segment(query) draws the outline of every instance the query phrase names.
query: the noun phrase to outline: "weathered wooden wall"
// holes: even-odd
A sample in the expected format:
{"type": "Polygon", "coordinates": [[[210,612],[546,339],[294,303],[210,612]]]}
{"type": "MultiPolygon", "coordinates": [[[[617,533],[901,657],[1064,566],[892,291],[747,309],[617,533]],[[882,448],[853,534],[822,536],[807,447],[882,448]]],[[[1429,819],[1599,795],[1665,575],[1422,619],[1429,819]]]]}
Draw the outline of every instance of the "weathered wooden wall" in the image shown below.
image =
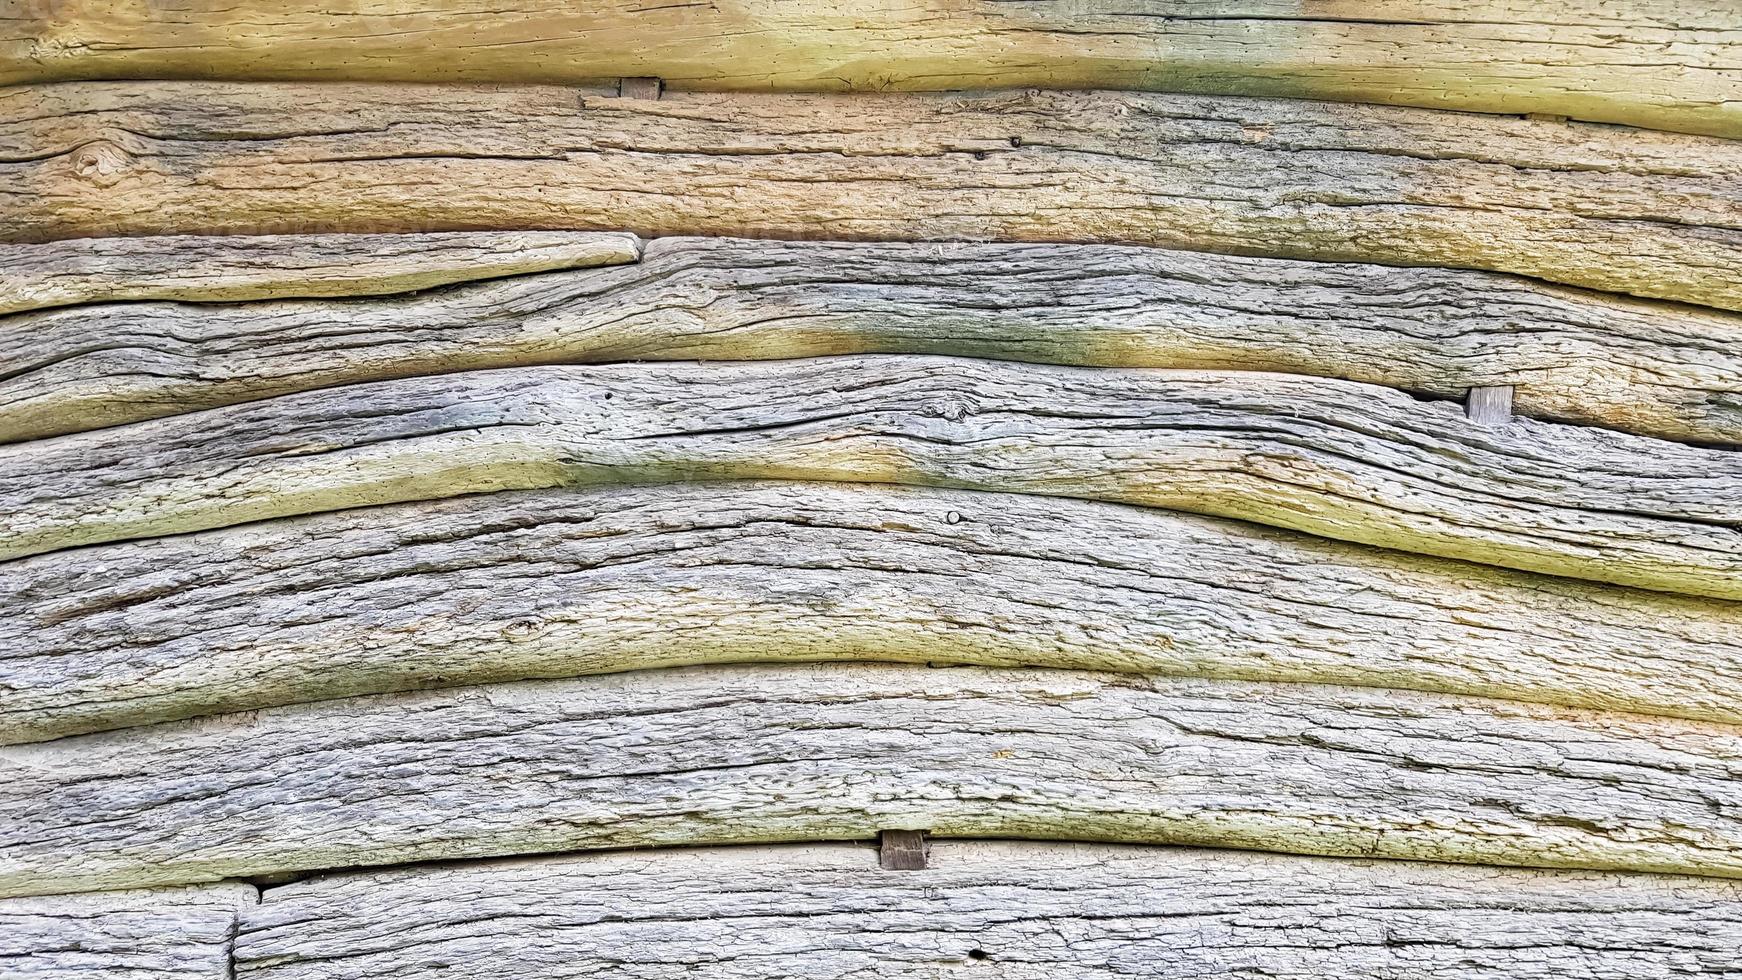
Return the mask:
{"type": "Polygon", "coordinates": [[[1010,977],[1742,977],[1742,240],[1742,13],[1722,3],[1189,0],[829,5],[742,0],[705,5],[185,3],[40,0],[0,8],[0,976],[205,978],[935,976],[967,967],[1010,977]],[[929,831],[929,867],[898,871],[865,844],[883,831],[929,831]]]}
{"type": "Polygon", "coordinates": [[[0,311],[78,305],[17,319],[0,336],[0,441],[35,438],[360,381],[530,364],[655,360],[754,360],[860,353],[926,353],[1098,366],[1264,371],[1355,380],[1454,401],[1473,387],[1512,386],[1518,414],[1702,443],[1742,445],[1742,316],[1553,287],[1519,278],[1452,270],[1280,260],[1120,246],[799,242],[675,237],[645,242],[587,233],[453,233],[421,235],[97,238],[40,246],[0,245],[0,311]],[[493,277],[466,289],[387,295],[376,301],[231,302],[282,295],[388,294],[419,286],[493,277]],[[558,265],[580,269],[560,275],[519,275],[558,265]]]}
{"type": "Polygon", "coordinates": [[[14,557],[127,538],[186,532],[304,513],[501,490],[634,482],[774,478],[948,486],[1100,499],[1245,519],[1360,543],[1600,581],[1724,598],[1742,598],[1742,453],[1518,418],[1500,428],[1471,424],[1451,402],[1425,402],[1383,387],[1275,374],[1090,369],[951,358],[855,356],[784,362],[532,367],[380,382],[313,391],[0,449],[0,490],[14,505],[0,520],[0,556],[14,557]]]}
{"type": "Polygon", "coordinates": [[[1742,12],[1723,0],[1382,0],[1132,0],[1126,3],[963,0],[837,4],[819,0],[717,0],[706,5],[646,5],[614,0],[462,0],[433,5],[394,0],[334,3],[305,0],[194,0],[175,5],[48,0],[14,5],[0,20],[0,83],[93,78],[237,78],[600,83],[626,76],[659,76],[674,90],[939,90],[1003,87],[1144,89],[1389,103],[1502,113],[1536,113],[1735,137],[1742,133],[1742,81],[1734,72],[1742,12]]]}
{"type": "Polygon", "coordinates": [[[588,848],[873,837],[880,828],[930,829],[940,836],[1081,839],[1279,849],[1299,853],[1742,876],[1742,732],[1731,726],[1378,689],[1039,671],[862,664],[679,669],[338,700],[0,749],[10,777],[0,788],[0,895],[125,888],[342,867],[588,848]]]}
{"type": "Polygon", "coordinates": [[[1028,92],[967,95],[679,95],[660,100],[607,97],[562,87],[498,86],[446,89],[438,100],[417,86],[146,82],[24,86],[0,91],[0,153],[17,161],[0,168],[0,197],[12,202],[6,239],[25,242],[108,235],[551,228],[792,238],[971,239],[1140,243],[1286,257],[1490,269],[1601,289],[1741,309],[1742,283],[1729,273],[1742,257],[1742,142],[1582,124],[1299,101],[1101,93],[1028,92]]]}
{"type": "Polygon", "coordinates": [[[834,484],[741,483],[501,493],[335,513],[45,555],[0,566],[0,588],[18,601],[0,616],[0,686],[13,692],[0,712],[0,742],[21,742],[193,716],[421,687],[712,663],[859,660],[1019,665],[1356,685],[1492,696],[1719,722],[1742,723],[1742,606],[1485,568],[1146,508],[1008,494],[834,484]]]}
{"type": "Polygon", "coordinates": [[[100,974],[118,980],[232,980],[347,980],[436,973],[494,980],[595,976],[603,963],[617,976],[762,978],[776,968],[812,976],[936,977],[942,971],[976,966],[1008,977],[1244,977],[1257,968],[1279,976],[1548,978],[1616,976],[1736,976],[1734,950],[1742,938],[1736,885],[1712,879],[1321,859],[1242,852],[1007,842],[937,842],[923,871],[881,873],[869,848],[844,844],[597,853],[549,860],[423,867],[334,876],[259,888],[230,885],[0,901],[0,962],[26,980],[100,974]]]}

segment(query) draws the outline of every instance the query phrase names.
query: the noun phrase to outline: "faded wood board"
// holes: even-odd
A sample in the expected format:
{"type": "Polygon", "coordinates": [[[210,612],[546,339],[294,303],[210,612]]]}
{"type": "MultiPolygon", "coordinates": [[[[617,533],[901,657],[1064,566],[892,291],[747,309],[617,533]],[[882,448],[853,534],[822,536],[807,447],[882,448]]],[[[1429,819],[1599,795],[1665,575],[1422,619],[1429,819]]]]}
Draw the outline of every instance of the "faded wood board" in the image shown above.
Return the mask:
{"type": "Polygon", "coordinates": [[[825,90],[1024,88],[1126,88],[1368,101],[1509,113],[1540,113],[1726,136],[1742,136],[1742,86],[1733,70],[1742,14],[1726,3],[1481,0],[1390,0],[1382,5],[1306,0],[1080,2],[1069,4],[948,0],[920,5],[838,5],[815,0],[724,0],[706,5],[648,6],[614,0],[577,4],[546,0],[465,0],[433,5],[396,0],[342,11],[308,0],[245,0],[131,8],[50,5],[0,18],[0,84],[75,78],[239,78],[604,83],[621,76],[661,76],[672,89],[825,90]]]}
{"type": "Polygon", "coordinates": [[[115,889],[302,870],[578,849],[866,838],[883,829],[930,829],[935,835],[1183,844],[1354,856],[1742,876],[1742,727],[1379,689],[1155,678],[1083,672],[834,664],[662,670],[332,701],[0,748],[0,894],[115,889]]]}
{"type": "Polygon", "coordinates": [[[0,669],[0,741],[26,741],[232,710],[387,691],[704,663],[872,660],[1019,665],[1400,687],[1742,723],[1742,604],[1599,586],[1347,545],[1232,522],[1101,503],[949,490],[822,484],[738,484],[500,493],[331,514],[45,555],[0,566],[0,669]]]}
{"type": "Polygon", "coordinates": [[[631,364],[503,369],[328,389],[0,448],[0,555],[7,558],[108,541],[185,532],[296,514],[480,492],[573,485],[760,478],[936,485],[1110,500],[1238,518],[1360,543],[1672,592],[1742,599],[1742,453],[1519,418],[1502,427],[1473,424],[1453,402],[1423,402],[1389,388],[1288,375],[1065,367],[955,358],[867,355],[780,362],[631,364]]]}
{"type": "Polygon", "coordinates": [[[590,96],[569,88],[122,82],[29,86],[0,91],[1,194],[12,219],[0,235],[14,241],[109,235],[552,228],[811,239],[998,239],[1134,243],[1285,257],[1490,269],[1613,291],[1742,309],[1742,142],[1624,128],[1335,103],[1109,93],[1039,92],[984,95],[672,95],[658,101],[590,96]]]}
{"type": "MultiPolygon", "coordinates": [[[[827,243],[677,238],[650,241],[641,263],[508,279],[420,295],[368,301],[296,300],[230,305],[143,302],[45,311],[0,322],[0,441],[36,438],[339,384],[519,364],[654,359],[740,360],[868,352],[953,354],[1103,366],[1262,370],[1347,378],[1444,398],[1461,398],[1470,387],[1514,386],[1518,413],[1704,443],[1742,443],[1742,317],[1677,305],[1626,300],[1480,272],[1278,260],[1117,246],[929,243],[827,243]]],[[[181,238],[80,240],[76,254],[123,246],[171,259],[181,238]]],[[[0,254],[30,259],[45,277],[69,265],[60,244],[0,247],[0,254]]],[[[243,298],[233,278],[214,274],[177,281],[184,299],[207,287],[216,298],[243,298]]],[[[356,237],[413,253],[426,238],[438,256],[448,235],[356,237]]],[[[190,239],[230,243],[253,264],[262,239],[190,239]]],[[[371,243],[352,257],[366,270],[381,258],[371,243]]],[[[131,283],[113,298],[144,299],[155,294],[131,283]]],[[[295,274],[272,289],[325,289],[330,279],[299,288],[295,274]]],[[[322,256],[331,249],[310,243],[287,251],[322,256]]],[[[612,237],[603,244],[628,251],[629,241],[612,237]]]]}
{"type": "Polygon", "coordinates": [[[932,866],[922,871],[879,872],[874,853],[861,845],[830,844],[613,852],[549,859],[355,873],[267,889],[260,907],[247,909],[236,947],[238,977],[253,980],[359,980],[439,972],[480,980],[521,980],[532,963],[544,980],[590,977],[707,977],[930,978],[977,966],[998,977],[1294,978],[1415,980],[1429,976],[1523,980],[1610,977],[1742,977],[1742,897],[1734,882],[1682,877],[1490,868],[1149,847],[948,840],[932,844],[932,866]]]}
{"type": "MultiPolygon", "coordinates": [[[[344,297],[398,293],[460,282],[546,271],[636,262],[640,243],[631,235],[564,232],[466,232],[399,235],[168,236],[77,239],[34,245],[0,244],[0,313],[77,304],[151,300],[222,302],[288,297],[344,297]]],[[[1,344],[35,344],[38,351],[53,349],[51,337],[7,337],[1,344]]],[[[0,331],[32,331],[32,321],[6,321],[0,331]]],[[[185,318],[194,322],[216,311],[201,306],[185,318]]],[[[164,336],[158,346],[174,342],[164,336]]]]}
{"type": "Polygon", "coordinates": [[[2,899],[0,903],[0,975],[13,980],[235,980],[229,955],[241,908],[254,906],[258,895],[252,886],[228,883],[200,887],[2,899]]]}

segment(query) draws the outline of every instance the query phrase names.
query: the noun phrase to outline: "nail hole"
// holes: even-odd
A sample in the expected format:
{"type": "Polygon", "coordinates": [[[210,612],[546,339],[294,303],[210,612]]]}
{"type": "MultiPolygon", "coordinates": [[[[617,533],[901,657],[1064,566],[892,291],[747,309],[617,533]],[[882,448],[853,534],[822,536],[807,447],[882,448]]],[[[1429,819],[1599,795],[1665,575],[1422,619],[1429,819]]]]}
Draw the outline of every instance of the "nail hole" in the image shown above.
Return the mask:
{"type": "Polygon", "coordinates": [[[988,153],[982,150],[980,151],[974,151],[973,156],[976,161],[985,161],[988,157],[988,153]]]}
{"type": "Polygon", "coordinates": [[[1009,137],[1009,145],[1013,148],[1021,148],[1023,145],[1023,141],[1021,137],[1017,136],[1009,137]]]}
{"type": "Polygon", "coordinates": [[[983,949],[976,948],[969,950],[968,955],[969,959],[977,961],[983,961],[988,960],[992,957],[983,949]]]}

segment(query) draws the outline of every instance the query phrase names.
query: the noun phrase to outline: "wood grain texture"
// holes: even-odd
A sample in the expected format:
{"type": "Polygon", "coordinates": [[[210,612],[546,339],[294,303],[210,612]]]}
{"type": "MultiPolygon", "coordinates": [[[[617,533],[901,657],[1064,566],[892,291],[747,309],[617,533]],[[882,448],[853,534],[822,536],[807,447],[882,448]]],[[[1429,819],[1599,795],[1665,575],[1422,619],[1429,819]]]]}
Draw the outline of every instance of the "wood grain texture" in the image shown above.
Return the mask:
{"type": "MultiPolygon", "coordinates": [[[[1633,301],[1480,272],[1252,258],[1118,246],[931,243],[826,243],[676,238],[650,241],[641,263],[508,279],[368,302],[301,300],[231,305],[144,302],[57,310],[0,320],[0,442],[42,437],[339,384],[523,364],[679,359],[742,360],[876,352],[964,355],[1103,366],[1262,370],[1347,378],[1455,400],[1476,387],[1514,386],[1519,414],[1705,443],[1742,444],[1742,318],[1679,305],[1633,301]]],[[[9,247],[45,269],[64,267],[56,245],[9,247]]],[[[415,252],[420,236],[385,236],[391,245],[415,252]]],[[[218,296],[239,298],[228,278],[212,277],[218,296]]],[[[172,239],[137,239],[161,258],[172,239]]],[[[135,239],[96,239],[77,243],[82,250],[135,239]]],[[[255,256],[259,239],[241,239],[237,248],[255,256]]]]}
{"type": "Polygon", "coordinates": [[[1742,142],[1603,126],[1304,101],[1070,92],[857,96],[673,94],[658,101],[585,95],[570,88],[126,82],[27,86],[0,91],[0,200],[12,218],[0,234],[14,242],[109,235],[554,228],[784,238],[1121,242],[1281,257],[1488,269],[1638,295],[1742,309],[1742,142]]]}
{"type": "Polygon", "coordinates": [[[604,83],[621,76],[660,76],[673,88],[727,90],[941,90],[997,87],[1120,88],[1369,101],[1507,113],[1541,113],[1734,137],[1742,134],[1742,84],[1735,73],[1742,14],[1725,2],[1526,0],[1391,0],[1379,6],[1342,0],[1141,0],[1119,4],[937,0],[923,5],[826,3],[821,0],[724,0],[703,6],[537,0],[346,4],[260,0],[144,5],[65,1],[19,7],[0,19],[0,84],[80,78],[235,78],[604,83]]]}
{"type": "MultiPolygon", "coordinates": [[[[628,263],[638,260],[639,244],[633,235],[561,232],[466,232],[417,235],[373,235],[173,236],[77,239],[34,245],[0,244],[0,313],[88,303],[153,300],[224,302],[289,297],[345,297],[399,293],[462,282],[553,270],[628,263]]],[[[10,343],[52,344],[48,337],[7,338],[10,343]]],[[[4,331],[31,330],[30,322],[7,321],[4,331]]],[[[214,311],[200,306],[202,316],[214,311]]]]}
{"type": "Polygon", "coordinates": [[[0,899],[0,973],[10,980],[235,980],[231,968],[231,942],[239,923],[239,910],[256,904],[257,890],[246,884],[231,883],[198,887],[0,899]]]}
{"type": "Polygon", "coordinates": [[[932,485],[1101,499],[1251,520],[1353,542],[1666,591],[1742,599],[1742,454],[1523,418],[1503,426],[1473,425],[1455,402],[1423,402],[1389,388],[1275,374],[1077,368],[954,358],[865,356],[739,364],[693,362],[503,369],[328,389],[0,448],[0,555],[9,558],[108,541],[185,532],[297,514],[481,492],[577,485],[764,478],[932,485]]]}
{"type": "Polygon", "coordinates": [[[1734,726],[1377,689],[1155,678],[1078,672],[835,664],[666,670],[333,701],[0,748],[0,895],[138,887],[312,869],[595,848],[870,838],[880,829],[930,829],[934,835],[1189,844],[1336,855],[1742,876],[1742,730],[1734,726]]]}
{"type": "Polygon", "coordinates": [[[708,663],[868,660],[1019,665],[1408,688],[1742,723],[1742,604],[1607,587],[1335,543],[1241,523],[1101,503],[962,491],[826,484],[740,484],[499,493],[354,511],[43,555],[0,567],[0,692],[0,742],[30,741],[209,713],[396,690],[708,663]]]}
{"type": "Polygon", "coordinates": [[[249,980],[363,980],[443,973],[478,980],[520,980],[532,965],[544,980],[694,977],[929,978],[979,968],[991,976],[1040,980],[1062,976],[1234,980],[1260,976],[1301,980],[1464,978],[1511,980],[1742,976],[1742,896],[1735,883],[1708,879],[1305,858],[1236,851],[954,840],[933,842],[931,868],[880,874],[867,847],[844,844],[612,852],[561,858],[346,874],[268,889],[259,908],[249,908],[237,944],[237,976],[249,980]]]}

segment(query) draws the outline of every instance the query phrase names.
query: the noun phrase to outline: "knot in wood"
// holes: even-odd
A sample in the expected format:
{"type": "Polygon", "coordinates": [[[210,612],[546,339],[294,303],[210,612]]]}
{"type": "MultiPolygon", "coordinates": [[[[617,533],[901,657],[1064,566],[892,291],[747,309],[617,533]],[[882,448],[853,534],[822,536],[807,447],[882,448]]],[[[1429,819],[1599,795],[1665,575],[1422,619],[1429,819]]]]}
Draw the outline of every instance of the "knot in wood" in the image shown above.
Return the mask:
{"type": "Polygon", "coordinates": [[[105,187],[115,185],[132,163],[132,156],[118,144],[100,139],[82,146],[72,155],[71,162],[74,175],[83,180],[105,187]]]}
{"type": "Polygon", "coordinates": [[[920,407],[919,414],[924,416],[940,418],[952,422],[958,422],[975,412],[973,407],[964,400],[958,398],[946,397],[927,402],[920,407]]]}

